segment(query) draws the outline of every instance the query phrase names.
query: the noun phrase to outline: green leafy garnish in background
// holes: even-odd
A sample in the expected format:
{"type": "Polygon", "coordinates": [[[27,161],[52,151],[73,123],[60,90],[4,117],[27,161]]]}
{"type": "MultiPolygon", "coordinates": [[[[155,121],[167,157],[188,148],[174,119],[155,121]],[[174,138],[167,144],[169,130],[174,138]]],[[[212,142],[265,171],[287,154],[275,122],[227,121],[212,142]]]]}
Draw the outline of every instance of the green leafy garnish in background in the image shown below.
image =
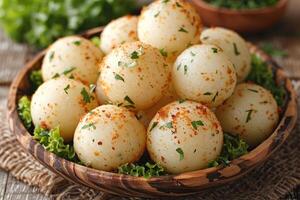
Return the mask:
{"type": "Polygon", "coordinates": [[[50,130],[45,129],[38,126],[34,129],[33,138],[43,145],[45,149],[59,156],[59,157],[75,162],[79,162],[76,158],[74,148],[68,144],[64,144],[64,139],[61,137],[59,128],[58,127],[50,130]]]}
{"type": "Polygon", "coordinates": [[[151,177],[165,175],[166,173],[165,171],[160,165],[156,164],[152,164],[148,162],[144,164],[125,164],[119,167],[118,168],[118,173],[128,175],[139,177],[149,178],[151,177]]]}
{"type": "Polygon", "coordinates": [[[279,106],[282,106],[284,102],[285,92],[285,91],[283,87],[276,84],[272,70],[268,67],[267,63],[262,60],[261,58],[256,55],[252,55],[252,68],[250,73],[247,78],[247,81],[253,82],[261,86],[270,91],[273,95],[279,106]]]}
{"type": "Polygon", "coordinates": [[[273,6],[277,4],[279,0],[204,0],[207,2],[217,7],[220,7],[232,9],[253,9],[257,8],[268,7],[273,6]]]}
{"type": "Polygon", "coordinates": [[[236,136],[233,136],[227,133],[224,133],[224,142],[221,154],[220,155],[217,159],[209,163],[208,167],[214,167],[220,165],[225,165],[225,166],[229,164],[231,160],[235,159],[239,157],[248,153],[248,149],[249,147],[247,143],[243,140],[236,136]]]}
{"type": "Polygon", "coordinates": [[[287,52],[281,49],[276,47],[273,44],[266,42],[264,43],[263,43],[260,45],[263,51],[264,51],[268,54],[274,57],[285,57],[289,54],[287,52]]]}
{"type": "Polygon", "coordinates": [[[92,37],[90,40],[95,46],[100,47],[101,42],[100,37],[96,36],[92,37]]]}
{"type": "Polygon", "coordinates": [[[31,84],[33,90],[35,91],[43,82],[43,80],[41,70],[35,70],[31,72],[29,76],[29,80],[31,84]]]}
{"type": "Polygon", "coordinates": [[[24,125],[27,129],[31,129],[33,125],[32,122],[31,111],[30,107],[31,103],[30,99],[26,96],[24,96],[20,98],[18,102],[18,108],[17,108],[19,116],[21,119],[24,125]]]}
{"type": "Polygon", "coordinates": [[[94,27],[104,25],[113,19],[129,13],[136,9],[136,4],[134,0],[64,0],[0,0],[0,22],[6,33],[13,39],[18,42],[25,42],[36,47],[41,48],[48,46],[50,44],[56,39],[63,36],[70,35],[81,32],[94,27]]]}

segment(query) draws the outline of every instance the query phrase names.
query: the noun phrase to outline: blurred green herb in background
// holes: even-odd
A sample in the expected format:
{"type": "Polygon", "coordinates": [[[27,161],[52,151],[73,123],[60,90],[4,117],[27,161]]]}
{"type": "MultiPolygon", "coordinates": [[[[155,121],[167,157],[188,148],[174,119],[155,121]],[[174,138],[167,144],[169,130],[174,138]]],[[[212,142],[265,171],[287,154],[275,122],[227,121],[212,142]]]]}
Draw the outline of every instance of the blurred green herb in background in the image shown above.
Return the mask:
{"type": "Polygon", "coordinates": [[[285,51],[279,48],[278,48],[271,43],[267,42],[265,42],[260,45],[263,51],[264,51],[268,54],[274,57],[284,57],[288,56],[288,53],[285,51]]]}
{"type": "Polygon", "coordinates": [[[25,42],[38,48],[43,48],[49,45],[56,39],[62,36],[74,34],[91,28],[106,24],[113,19],[131,12],[136,9],[136,4],[134,0],[64,0],[0,0],[0,23],[7,35],[17,42],[25,42]]]}
{"type": "Polygon", "coordinates": [[[273,6],[280,0],[204,0],[207,2],[215,6],[220,7],[228,8],[233,9],[252,9],[266,7],[273,6]]]}

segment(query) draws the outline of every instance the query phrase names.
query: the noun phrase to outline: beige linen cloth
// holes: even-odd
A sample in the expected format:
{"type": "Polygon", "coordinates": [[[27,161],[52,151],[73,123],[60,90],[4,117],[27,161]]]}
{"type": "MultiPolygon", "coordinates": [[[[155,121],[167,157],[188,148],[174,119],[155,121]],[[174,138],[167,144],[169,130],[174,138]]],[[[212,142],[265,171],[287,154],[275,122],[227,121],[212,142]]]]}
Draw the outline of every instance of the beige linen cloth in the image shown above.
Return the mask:
{"type": "MultiPolygon", "coordinates": [[[[188,197],[188,199],[206,200],[211,199],[269,199],[278,199],[283,197],[300,183],[300,123],[299,120],[294,131],[283,145],[267,162],[244,177],[228,185],[214,189],[199,196],[188,197]]],[[[98,199],[127,199],[113,196],[78,185],[69,182],[57,175],[53,173],[37,162],[32,156],[25,152],[17,141],[13,134],[9,131],[6,116],[6,98],[0,101],[0,168],[10,172],[14,176],[18,179],[39,188],[41,192],[56,199],[83,199],[87,200],[98,199]]],[[[5,39],[5,41],[0,30],[0,96],[3,96],[2,88],[14,77],[19,68],[23,65],[26,54],[26,48],[15,45],[5,39]]],[[[289,75],[294,79],[293,83],[299,95],[300,93],[300,55],[299,40],[288,40],[275,38],[272,42],[279,45],[288,47],[289,58],[283,60],[278,60],[281,65],[285,67],[289,75]]],[[[300,106],[297,110],[300,111],[300,106]]]]}

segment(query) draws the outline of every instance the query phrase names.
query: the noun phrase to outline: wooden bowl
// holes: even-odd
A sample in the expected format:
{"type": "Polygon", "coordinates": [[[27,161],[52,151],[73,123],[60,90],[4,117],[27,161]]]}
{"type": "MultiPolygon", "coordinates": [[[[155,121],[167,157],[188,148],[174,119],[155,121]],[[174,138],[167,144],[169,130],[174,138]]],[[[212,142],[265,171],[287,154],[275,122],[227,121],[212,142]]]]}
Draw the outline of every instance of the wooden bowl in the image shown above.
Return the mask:
{"type": "MultiPolygon", "coordinates": [[[[47,151],[37,142],[33,139],[30,133],[26,130],[18,116],[17,107],[17,101],[23,95],[31,95],[29,87],[28,76],[30,71],[36,69],[40,68],[45,51],[41,52],[22,69],[16,77],[13,82],[10,89],[8,101],[8,115],[10,128],[26,151],[33,155],[38,161],[51,170],[69,180],[89,187],[109,193],[125,196],[146,197],[165,197],[191,195],[202,191],[212,187],[228,183],[245,175],[268,158],[286,139],[294,127],[297,117],[296,96],[290,80],[286,76],[282,69],[269,57],[252,45],[251,51],[261,56],[269,65],[273,70],[276,75],[277,83],[283,85],[287,93],[281,116],[281,120],[273,134],[260,145],[246,155],[232,161],[230,165],[225,167],[221,166],[175,175],[170,175],[152,178],[148,179],[96,170],[65,160],[47,151]]],[[[96,34],[99,35],[103,28],[97,28],[82,35],[88,38],[96,34]]]]}
{"type": "Polygon", "coordinates": [[[219,26],[231,29],[239,32],[248,33],[253,33],[262,31],[267,29],[273,26],[277,22],[278,22],[285,12],[286,8],[287,8],[288,0],[280,0],[275,6],[263,8],[238,10],[225,8],[219,8],[212,5],[208,3],[203,0],[191,0],[194,4],[200,15],[205,25],[209,27],[214,26],[212,27],[219,26]]]}

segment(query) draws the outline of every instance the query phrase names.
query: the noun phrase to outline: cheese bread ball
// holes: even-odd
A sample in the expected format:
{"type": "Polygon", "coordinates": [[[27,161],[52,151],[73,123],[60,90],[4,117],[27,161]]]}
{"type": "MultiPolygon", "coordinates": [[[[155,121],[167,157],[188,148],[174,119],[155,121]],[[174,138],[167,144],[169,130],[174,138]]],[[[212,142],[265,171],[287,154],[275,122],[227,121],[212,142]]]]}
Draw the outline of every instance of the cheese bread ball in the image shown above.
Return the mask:
{"type": "Polygon", "coordinates": [[[89,111],[97,106],[97,102],[94,94],[90,93],[88,87],[78,81],[70,79],[63,77],[55,79],[52,79],[43,83],[37,90],[32,97],[31,108],[31,113],[34,125],[49,129],[55,128],[59,126],[61,135],[64,139],[64,140],[68,142],[72,141],[75,129],[82,116],[89,111]]]}
{"type": "Polygon", "coordinates": [[[103,58],[103,54],[99,48],[95,46],[92,42],[88,40],[78,36],[69,36],[58,40],[53,44],[49,48],[43,60],[42,69],[42,74],[44,81],[50,80],[55,77],[63,76],[72,77],[80,81],[85,84],[91,84],[96,82],[98,75],[98,71],[99,65],[103,58]]]}
{"type": "Polygon", "coordinates": [[[99,170],[111,171],[126,163],[132,163],[139,160],[145,150],[146,142],[146,131],[144,127],[136,118],[134,114],[125,108],[120,107],[113,105],[105,105],[98,107],[87,114],[79,123],[74,136],[74,148],[80,160],[86,165],[99,170]]]}
{"type": "Polygon", "coordinates": [[[270,92],[262,87],[254,84],[244,83],[237,86],[233,95],[229,99],[224,102],[225,103],[216,109],[216,114],[225,132],[240,136],[244,140],[251,146],[255,147],[269,137],[278,123],[279,116],[277,103],[270,92]]]}
{"type": "Polygon", "coordinates": [[[216,159],[220,154],[223,144],[223,132],[218,120],[212,111],[202,104],[190,101],[176,101],[160,109],[156,115],[152,120],[149,126],[147,134],[147,149],[152,160],[162,166],[170,173],[179,173],[207,168],[208,163],[216,159]]]}
{"type": "Polygon", "coordinates": [[[178,95],[182,98],[200,102],[210,107],[215,107],[221,104],[225,100],[230,97],[233,92],[236,85],[236,73],[232,63],[219,47],[212,45],[195,45],[185,50],[177,59],[173,67],[173,80],[175,89],[178,95]]]}
{"type": "Polygon", "coordinates": [[[147,109],[153,105],[162,97],[163,93],[168,86],[168,83],[171,78],[169,74],[163,57],[157,49],[140,42],[134,42],[130,43],[126,43],[115,49],[109,54],[105,58],[100,68],[100,76],[97,83],[98,87],[101,87],[103,93],[112,103],[124,106],[128,108],[139,110],[147,109]]]}
{"type": "Polygon", "coordinates": [[[220,47],[229,58],[234,65],[237,73],[238,82],[240,82],[244,81],[250,72],[251,68],[251,55],[249,51],[249,49],[245,40],[239,35],[235,32],[234,31],[222,28],[211,28],[204,30],[201,34],[201,42],[204,44],[211,44],[220,47]]]}
{"type": "Polygon", "coordinates": [[[135,16],[124,16],[109,23],[104,29],[101,35],[101,42],[100,47],[105,54],[108,54],[113,49],[117,47],[126,42],[130,42],[137,41],[137,24],[138,18],[135,16]]]}
{"type": "Polygon", "coordinates": [[[139,19],[138,26],[138,37],[140,41],[144,43],[149,44],[161,50],[166,52],[170,57],[175,56],[182,52],[186,48],[191,45],[196,44],[200,42],[199,38],[202,27],[201,20],[193,6],[191,6],[189,2],[184,0],[171,0],[167,1],[159,0],[152,3],[147,7],[144,8],[139,19]]]}

